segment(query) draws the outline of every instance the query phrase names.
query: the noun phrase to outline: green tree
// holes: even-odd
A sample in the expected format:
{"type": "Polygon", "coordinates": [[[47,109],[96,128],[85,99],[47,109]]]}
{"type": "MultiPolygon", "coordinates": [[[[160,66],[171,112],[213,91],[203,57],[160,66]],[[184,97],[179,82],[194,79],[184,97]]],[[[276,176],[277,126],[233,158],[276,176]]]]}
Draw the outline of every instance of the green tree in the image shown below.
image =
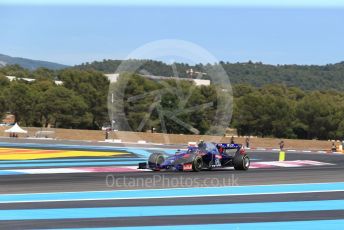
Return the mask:
{"type": "Polygon", "coordinates": [[[87,106],[82,97],[76,96],[74,92],[65,88],[61,86],[57,86],[51,88],[44,92],[45,104],[41,108],[41,112],[43,117],[45,121],[45,126],[50,123],[54,124],[55,127],[72,128],[78,127],[80,123],[82,123],[85,118],[86,114],[87,106]]]}
{"type": "Polygon", "coordinates": [[[24,78],[29,77],[30,73],[30,71],[18,65],[7,65],[4,67],[0,68],[0,73],[7,76],[14,76],[20,78],[24,78]]]}
{"type": "Polygon", "coordinates": [[[1,121],[4,114],[7,110],[7,107],[4,92],[10,83],[10,82],[4,75],[0,73],[0,121],[1,121]]]}
{"type": "Polygon", "coordinates": [[[102,126],[104,122],[108,121],[107,104],[107,100],[109,84],[108,80],[102,73],[94,71],[85,71],[74,69],[67,69],[59,72],[58,78],[64,82],[64,86],[69,89],[74,91],[78,95],[82,97],[87,105],[87,111],[91,117],[89,122],[84,124],[86,128],[98,129],[102,126]]]}
{"type": "Polygon", "coordinates": [[[4,95],[6,98],[7,103],[9,111],[15,116],[15,122],[19,122],[22,121],[26,124],[24,125],[29,125],[30,121],[31,119],[32,121],[32,116],[33,110],[32,112],[33,98],[33,93],[30,89],[30,88],[27,84],[20,82],[15,81],[10,84],[10,86],[5,90],[4,95]]]}
{"type": "Polygon", "coordinates": [[[298,131],[306,134],[308,139],[317,138],[322,139],[333,138],[335,134],[334,133],[338,126],[337,125],[338,120],[333,118],[336,111],[337,104],[335,103],[334,98],[328,95],[317,92],[313,92],[304,97],[296,107],[296,116],[300,124],[299,128],[304,126],[304,130],[298,131]]]}

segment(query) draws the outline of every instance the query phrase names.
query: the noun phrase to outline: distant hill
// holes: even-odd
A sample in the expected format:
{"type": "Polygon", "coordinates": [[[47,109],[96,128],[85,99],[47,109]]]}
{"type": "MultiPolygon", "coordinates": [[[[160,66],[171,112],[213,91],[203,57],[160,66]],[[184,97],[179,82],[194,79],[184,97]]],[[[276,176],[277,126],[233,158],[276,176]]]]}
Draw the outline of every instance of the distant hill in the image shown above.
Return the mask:
{"type": "Polygon", "coordinates": [[[0,54],[0,68],[7,65],[14,65],[16,64],[22,67],[30,70],[34,70],[38,68],[42,67],[50,69],[55,70],[61,69],[69,67],[69,66],[64,65],[56,63],[44,61],[28,59],[27,58],[15,57],[7,56],[9,55],[0,54]]]}
{"type": "MultiPolygon", "coordinates": [[[[299,87],[305,90],[337,90],[344,91],[344,62],[335,64],[321,65],[272,65],[264,64],[259,62],[255,63],[250,61],[246,63],[238,63],[220,62],[229,77],[232,84],[246,83],[259,87],[267,84],[276,83],[283,84],[290,87],[294,86],[299,87]]],[[[171,66],[160,61],[146,60],[126,60],[126,65],[140,66],[138,71],[149,73],[153,75],[166,76],[173,76],[173,71],[171,66]]],[[[105,60],[89,63],[84,63],[73,68],[76,68],[86,70],[96,70],[105,73],[114,73],[122,61],[118,60],[105,60]]],[[[198,71],[203,71],[211,65],[200,64],[194,65],[190,65],[182,63],[175,63],[180,77],[187,77],[186,70],[191,69],[198,71]]]]}
{"type": "MultiPolygon", "coordinates": [[[[283,84],[289,87],[298,87],[304,90],[333,90],[344,91],[344,61],[336,64],[318,65],[274,65],[264,64],[260,62],[232,63],[220,61],[232,84],[237,84],[244,83],[259,87],[273,83],[283,84]]],[[[137,71],[141,73],[167,77],[174,76],[172,66],[161,61],[149,60],[127,60],[123,62],[126,65],[138,67],[137,71]]],[[[53,70],[57,70],[71,67],[65,65],[44,61],[33,60],[24,58],[11,57],[6,55],[0,54],[0,66],[11,65],[16,64],[26,69],[33,70],[42,67],[53,70]]],[[[91,63],[82,63],[71,68],[85,70],[95,70],[104,73],[114,73],[123,61],[121,60],[104,60],[102,61],[95,61],[91,63]]],[[[211,67],[210,63],[206,65],[201,64],[191,65],[184,63],[175,63],[179,77],[184,78],[188,77],[186,72],[191,69],[202,72],[211,67]]],[[[202,77],[206,79],[210,77],[206,75],[202,77]]]]}

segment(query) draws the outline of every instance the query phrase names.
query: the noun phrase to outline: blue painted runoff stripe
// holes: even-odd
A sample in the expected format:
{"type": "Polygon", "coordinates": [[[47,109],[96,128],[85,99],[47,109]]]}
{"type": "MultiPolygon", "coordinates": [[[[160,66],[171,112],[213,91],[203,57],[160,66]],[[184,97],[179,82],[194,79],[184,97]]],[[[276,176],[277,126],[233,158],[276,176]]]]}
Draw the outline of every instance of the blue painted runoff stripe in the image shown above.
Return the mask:
{"type": "Polygon", "coordinates": [[[123,207],[112,207],[90,208],[75,208],[47,209],[30,209],[8,210],[0,210],[0,220],[26,220],[59,219],[98,218],[138,217],[160,216],[183,215],[221,214],[252,213],[285,212],[310,211],[343,210],[344,208],[344,200],[322,200],[320,201],[307,201],[285,202],[273,202],[253,203],[231,204],[218,204],[196,205],[157,206],[123,207]]]}
{"type": "Polygon", "coordinates": [[[291,229],[296,230],[302,230],[306,229],[319,230],[338,229],[342,229],[344,225],[344,219],[339,219],[337,220],[325,220],[303,221],[275,222],[269,222],[247,223],[241,223],[219,224],[213,224],[191,225],[184,225],[162,226],[149,226],[127,227],[123,227],[89,228],[73,228],[73,230],[107,230],[111,229],[122,230],[162,230],[160,229],[169,230],[181,230],[179,229],[188,230],[211,230],[215,229],[238,230],[264,230],[268,229],[289,230],[291,229]]]}
{"type": "Polygon", "coordinates": [[[151,155],[151,152],[145,151],[147,150],[137,149],[131,148],[127,150],[139,156],[147,158],[151,155]]]}
{"type": "Polygon", "coordinates": [[[17,164],[0,164],[0,168],[19,168],[38,167],[59,167],[64,166],[62,167],[71,166],[102,166],[121,165],[138,165],[138,163],[143,161],[109,161],[105,162],[75,162],[57,163],[59,162],[51,163],[37,163],[17,164]]]}
{"type": "Polygon", "coordinates": [[[0,176],[5,175],[16,175],[25,174],[27,173],[13,171],[1,170],[0,171],[0,176]]]}
{"type": "MultiPolygon", "coordinates": [[[[222,196],[239,195],[279,194],[288,193],[330,192],[328,191],[344,191],[344,182],[340,182],[336,183],[324,183],[302,184],[287,184],[267,185],[245,186],[208,187],[203,187],[164,189],[127,190],[103,191],[62,192],[50,193],[6,194],[0,194],[0,203],[36,202],[61,201],[95,200],[129,199],[152,198],[163,198],[186,197],[222,196]]],[[[163,176],[156,175],[155,180],[164,180],[163,176]]],[[[122,180],[117,182],[125,183],[125,178],[120,177],[115,179],[122,180]]]]}

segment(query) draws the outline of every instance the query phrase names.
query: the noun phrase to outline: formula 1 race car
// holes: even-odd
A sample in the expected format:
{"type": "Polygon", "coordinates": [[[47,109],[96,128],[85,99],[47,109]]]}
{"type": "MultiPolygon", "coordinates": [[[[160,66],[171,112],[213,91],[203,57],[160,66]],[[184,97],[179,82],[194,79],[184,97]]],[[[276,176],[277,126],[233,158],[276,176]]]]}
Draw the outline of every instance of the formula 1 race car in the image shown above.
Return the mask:
{"type": "Polygon", "coordinates": [[[245,150],[242,145],[236,144],[229,144],[223,143],[217,144],[210,142],[200,142],[196,148],[196,146],[190,146],[184,151],[178,151],[173,155],[169,155],[161,153],[152,153],[149,157],[148,162],[139,163],[139,169],[150,169],[154,171],[193,171],[210,170],[214,168],[234,167],[235,170],[247,170],[250,165],[250,158],[246,155],[245,150]]]}

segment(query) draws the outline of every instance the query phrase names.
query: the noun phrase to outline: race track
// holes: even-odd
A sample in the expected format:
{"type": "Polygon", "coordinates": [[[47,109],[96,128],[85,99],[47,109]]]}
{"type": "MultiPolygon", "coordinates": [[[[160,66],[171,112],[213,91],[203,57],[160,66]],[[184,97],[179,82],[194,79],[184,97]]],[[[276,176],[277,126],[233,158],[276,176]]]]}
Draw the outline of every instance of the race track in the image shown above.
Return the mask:
{"type": "Polygon", "coordinates": [[[253,167],[247,171],[236,171],[232,169],[194,172],[159,172],[141,171],[136,168],[137,163],[143,161],[152,152],[159,151],[170,153],[181,146],[132,145],[116,145],[88,143],[47,143],[16,141],[0,142],[0,229],[42,229],[55,228],[74,229],[89,228],[93,229],[113,227],[127,229],[169,229],[264,229],[268,228],[293,229],[341,229],[344,225],[344,154],[335,154],[287,152],[286,161],[278,163],[278,151],[248,151],[253,167]]]}

